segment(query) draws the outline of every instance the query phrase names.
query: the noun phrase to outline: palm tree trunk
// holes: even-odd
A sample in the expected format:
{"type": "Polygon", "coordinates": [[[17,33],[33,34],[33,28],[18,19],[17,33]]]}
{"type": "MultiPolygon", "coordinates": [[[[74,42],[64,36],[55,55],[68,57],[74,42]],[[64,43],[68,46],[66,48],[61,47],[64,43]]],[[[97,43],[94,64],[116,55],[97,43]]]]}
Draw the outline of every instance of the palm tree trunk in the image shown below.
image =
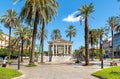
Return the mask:
{"type": "Polygon", "coordinates": [[[11,54],[11,42],[10,44],[11,38],[11,27],[9,27],[9,49],[8,58],[8,62],[9,62],[11,54]]]}
{"type": "Polygon", "coordinates": [[[91,60],[93,61],[94,60],[93,57],[93,51],[94,53],[93,44],[93,39],[95,38],[91,37],[91,48],[92,46],[91,53],[92,51],[91,56],[91,60]]]}
{"type": "Polygon", "coordinates": [[[29,64],[35,63],[34,62],[34,51],[36,43],[36,39],[37,27],[38,22],[39,24],[38,12],[36,12],[36,14],[35,18],[33,31],[32,40],[32,46],[30,54],[30,59],[29,64]]]}
{"type": "Polygon", "coordinates": [[[68,41],[71,41],[71,34],[70,36],[70,40],[68,41]]]}
{"type": "Polygon", "coordinates": [[[113,45],[113,35],[114,37],[113,33],[113,29],[111,30],[112,38],[112,52],[111,50],[112,54],[111,52],[112,56],[111,58],[113,59],[114,58],[114,54],[113,45]]]}
{"type": "Polygon", "coordinates": [[[86,53],[85,61],[85,65],[89,65],[89,50],[88,47],[89,49],[89,45],[88,32],[89,34],[88,29],[88,17],[85,17],[85,55],[86,53]]]}
{"type": "Polygon", "coordinates": [[[44,31],[45,25],[44,20],[43,18],[42,28],[42,32],[41,36],[42,34],[41,39],[41,63],[43,63],[43,59],[44,51],[44,31]]]}

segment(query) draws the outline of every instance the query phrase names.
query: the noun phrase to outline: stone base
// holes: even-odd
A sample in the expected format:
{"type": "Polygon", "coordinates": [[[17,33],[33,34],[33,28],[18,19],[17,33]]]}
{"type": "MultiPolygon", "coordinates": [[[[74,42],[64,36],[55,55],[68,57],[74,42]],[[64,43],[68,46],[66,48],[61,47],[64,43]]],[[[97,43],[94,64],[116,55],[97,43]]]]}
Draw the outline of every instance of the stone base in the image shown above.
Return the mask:
{"type": "MultiPolygon", "coordinates": [[[[51,62],[58,62],[63,63],[61,62],[65,63],[63,62],[69,62],[72,58],[72,56],[52,56],[51,62]]],[[[49,56],[44,56],[44,62],[49,62],[49,56]]],[[[41,61],[41,57],[39,57],[38,60],[39,63],[41,61]]]]}

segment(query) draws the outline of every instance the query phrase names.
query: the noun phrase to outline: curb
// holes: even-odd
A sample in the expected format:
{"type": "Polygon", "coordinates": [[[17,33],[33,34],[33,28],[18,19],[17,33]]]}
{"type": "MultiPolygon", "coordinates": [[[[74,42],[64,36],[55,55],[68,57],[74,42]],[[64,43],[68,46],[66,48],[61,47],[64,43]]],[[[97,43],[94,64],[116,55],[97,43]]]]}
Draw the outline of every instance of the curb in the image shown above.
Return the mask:
{"type": "Polygon", "coordinates": [[[11,79],[16,79],[24,77],[26,75],[21,75],[21,76],[13,78],[11,79]]]}

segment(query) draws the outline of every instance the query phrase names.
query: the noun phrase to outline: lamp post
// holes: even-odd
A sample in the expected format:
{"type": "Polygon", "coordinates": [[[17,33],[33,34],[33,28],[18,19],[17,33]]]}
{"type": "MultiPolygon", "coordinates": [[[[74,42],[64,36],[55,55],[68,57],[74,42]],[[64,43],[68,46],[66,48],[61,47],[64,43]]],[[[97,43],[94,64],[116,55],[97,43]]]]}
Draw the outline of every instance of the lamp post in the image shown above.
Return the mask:
{"type": "Polygon", "coordinates": [[[18,44],[18,70],[20,70],[20,44],[18,44]]]}
{"type": "Polygon", "coordinates": [[[100,51],[101,63],[101,69],[103,69],[103,55],[102,51],[103,45],[103,41],[101,41],[100,44],[100,51]]]}

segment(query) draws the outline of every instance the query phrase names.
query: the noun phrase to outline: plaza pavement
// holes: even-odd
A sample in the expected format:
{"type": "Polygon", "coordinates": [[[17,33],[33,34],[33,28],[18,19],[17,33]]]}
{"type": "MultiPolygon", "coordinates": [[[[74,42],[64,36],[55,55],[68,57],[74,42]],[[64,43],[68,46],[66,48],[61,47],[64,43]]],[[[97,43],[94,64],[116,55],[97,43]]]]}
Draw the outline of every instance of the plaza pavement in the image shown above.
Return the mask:
{"type": "MultiPolygon", "coordinates": [[[[16,79],[99,79],[91,75],[94,72],[100,70],[100,61],[92,61],[91,63],[95,65],[89,66],[82,66],[83,63],[79,64],[71,63],[47,63],[43,65],[38,64],[36,67],[26,67],[24,66],[28,63],[22,63],[21,66],[20,72],[24,73],[22,74],[24,75],[18,78],[13,78],[16,79]]],[[[104,67],[109,67],[109,65],[111,61],[104,61],[104,67]]],[[[13,68],[17,69],[17,64],[15,65],[10,65],[11,68],[13,68]]]]}

